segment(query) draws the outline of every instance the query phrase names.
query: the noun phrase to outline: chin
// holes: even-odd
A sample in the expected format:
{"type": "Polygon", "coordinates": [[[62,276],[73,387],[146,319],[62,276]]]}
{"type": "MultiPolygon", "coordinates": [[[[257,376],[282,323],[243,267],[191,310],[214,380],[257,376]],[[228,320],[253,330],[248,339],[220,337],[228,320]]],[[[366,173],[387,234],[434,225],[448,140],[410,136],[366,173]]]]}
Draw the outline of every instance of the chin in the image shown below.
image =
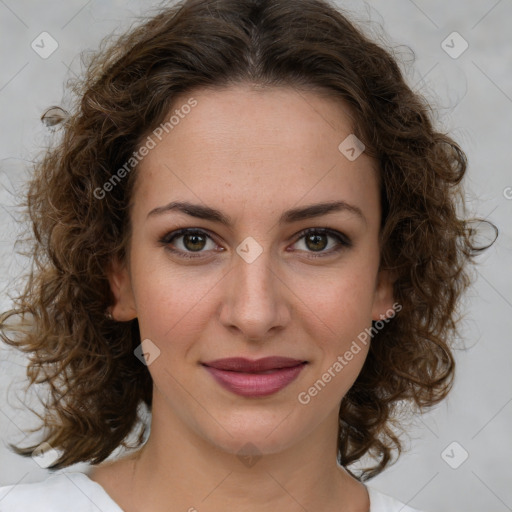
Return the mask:
{"type": "Polygon", "coordinates": [[[275,454],[283,451],[301,440],[301,433],[297,431],[297,427],[301,423],[291,416],[284,413],[277,416],[269,413],[267,422],[261,411],[257,414],[249,413],[230,421],[225,420],[215,424],[216,428],[207,432],[203,430],[204,436],[210,443],[215,445],[221,450],[227,453],[239,456],[257,456],[275,454]]]}

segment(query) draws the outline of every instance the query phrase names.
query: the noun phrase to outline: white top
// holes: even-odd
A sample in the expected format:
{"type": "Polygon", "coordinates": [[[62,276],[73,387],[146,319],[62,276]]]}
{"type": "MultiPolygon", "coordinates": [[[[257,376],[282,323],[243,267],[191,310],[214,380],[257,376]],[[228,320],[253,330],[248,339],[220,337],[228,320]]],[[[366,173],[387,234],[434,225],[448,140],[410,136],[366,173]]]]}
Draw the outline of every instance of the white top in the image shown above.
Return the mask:
{"type": "MultiPolygon", "coordinates": [[[[0,512],[67,512],[71,511],[76,512],[124,512],[107,493],[100,484],[92,480],[85,473],[60,471],[51,475],[45,480],[38,483],[20,484],[0,487],[0,512]]],[[[420,512],[417,510],[409,507],[395,499],[367,486],[371,505],[370,512],[420,512]]]]}

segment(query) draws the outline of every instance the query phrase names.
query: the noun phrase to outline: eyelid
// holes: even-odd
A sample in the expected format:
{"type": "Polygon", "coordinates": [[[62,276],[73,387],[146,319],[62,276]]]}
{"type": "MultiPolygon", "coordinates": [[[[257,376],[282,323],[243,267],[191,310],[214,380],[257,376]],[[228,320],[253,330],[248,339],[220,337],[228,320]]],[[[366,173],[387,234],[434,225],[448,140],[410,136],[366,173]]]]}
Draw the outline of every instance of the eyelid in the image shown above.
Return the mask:
{"type": "Polygon", "coordinates": [[[306,235],[312,232],[317,233],[325,234],[337,239],[342,243],[347,246],[352,246],[352,242],[350,238],[344,233],[334,229],[329,228],[325,228],[306,228],[295,235],[294,234],[294,239],[297,241],[306,235]]]}
{"type": "Polygon", "coordinates": [[[161,237],[160,241],[166,243],[170,243],[173,239],[189,234],[200,234],[206,236],[214,241],[216,240],[216,236],[208,230],[204,228],[197,228],[191,227],[189,228],[181,228],[171,231],[167,232],[164,236],[161,237]]]}
{"type": "Polygon", "coordinates": [[[215,237],[209,230],[202,228],[181,228],[167,233],[159,239],[159,243],[165,247],[165,249],[185,259],[192,259],[205,258],[201,255],[206,253],[204,251],[198,251],[197,253],[173,249],[169,247],[172,241],[188,234],[199,234],[211,239],[216,245],[220,245],[216,241],[215,237]],[[197,256],[193,255],[197,254],[197,256]]]}
{"type": "MultiPolygon", "coordinates": [[[[341,250],[350,248],[353,244],[350,238],[342,232],[331,228],[317,227],[312,227],[304,229],[292,236],[293,245],[310,233],[318,233],[330,236],[338,241],[337,247],[328,251],[320,251],[316,253],[313,251],[304,251],[308,253],[307,257],[311,259],[328,256],[339,253],[341,250]]],[[[175,254],[179,254],[183,259],[195,259],[204,258],[205,251],[198,251],[195,253],[192,251],[183,251],[169,248],[172,241],[188,234],[197,234],[204,235],[218,245],[216,238],[210,231],[204,228],[191,228],[182,228],[166,233],[159,241],[165,248],[175,254]]]]}

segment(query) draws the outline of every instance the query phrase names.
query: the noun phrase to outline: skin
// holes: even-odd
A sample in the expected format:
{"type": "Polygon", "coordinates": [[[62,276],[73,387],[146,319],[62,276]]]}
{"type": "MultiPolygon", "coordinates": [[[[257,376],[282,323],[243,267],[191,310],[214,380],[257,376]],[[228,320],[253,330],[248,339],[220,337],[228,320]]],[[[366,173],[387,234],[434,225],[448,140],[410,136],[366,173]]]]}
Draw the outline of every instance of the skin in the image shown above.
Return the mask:
{"type": "Polygon", "coordinates": [[[369,511],[367,489],[337,464],[335,455],[340,401],[359,375],[368,351],[368,344],[305,406],[297,400],[299,393],[307,390],[345,353],[359,334],[393,307],[392,284],[389,274],[380,270],[379,226],[381,218],[377,163],[364,153],[351,162],[337,148],[352,131],[349,107],[318,92],[281,88],[258,88],[245,84],[222,89],[201,89],[180,97],[177,107],[193,96],[198,104],[140,163],[131,211],[132,235],[127,263],[114,262],[109,278],[116,301],[111,313],[118,322],[138,318],[142,340],[149,338],[161,352],[148,367],[154,382],[151,434],[143,449],[121,460],[96,466],[90,474],[126,512],[188,510],[215,512],[227,509],[255,512],[274,510],[369,511]],[[257,359],[274,354],[309,361],[297,379],[276,394],[261,398],[243,398],[219,386],[199,362],[235,356],[257,359]],[[149,212],[172,201],[187,201],[216,208],[232,219],[233,227],[173,211],[148,217],[149,212]],[[346,209],[280,226],[279,215],[292,208],[341,200],[360,209],[365,219],[346,209]],[[324,235],[316,245],[297,235],[308,228],[330,228],[349,237],[353,245],[334,252],[338,240],[324,235]],[[183,236],[166,245],[158,240],[179,228],[198,228],[213,237],[188,240],[183,236]],[[235,250],[246,237],[253,237],[264,251],[249,264],[235,250]],[[190,261],[170,252],[169,245],[182,253],[200,256],[190,261]],[[243,455],[253,455],[250,466],[237,454],[244,447],[243,455]]]}

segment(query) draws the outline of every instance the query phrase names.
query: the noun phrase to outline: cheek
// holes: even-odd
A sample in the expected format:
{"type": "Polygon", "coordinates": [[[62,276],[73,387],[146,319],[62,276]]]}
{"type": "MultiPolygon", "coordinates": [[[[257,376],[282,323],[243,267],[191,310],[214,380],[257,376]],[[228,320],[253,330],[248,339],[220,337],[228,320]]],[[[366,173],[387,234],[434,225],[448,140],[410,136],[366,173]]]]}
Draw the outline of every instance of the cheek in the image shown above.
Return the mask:
{"type": "Polygon", "coordinates": [[[213,272],[209,273],[202,272],[197,268],[189,267],[181,270],[162,259],[152,262],[142,256],[133,258],[133,269],[140,269],[134,272],[133,281],[134,294],[136,298],[140,332],[142,338],[149,338],[162,348],[176,350],[187,345],[187,342],[200,334],[204,328],[204,324],[213,313],[209,308],[209,299],[222,275],[213,272]]]}
{"type": "Polygon", "coordinates": [[[341,350],[353,340],[362,331],[371,324],[372,307],[373,303],[375,286],[374,270],[365,262],[347,265],[338,272],[319,277],[313,280],[305,278],[295,286],[296,294],[301,297],[304,307],[300,316],[309,319],[307,328],[313,338],[325,340],[325,351],[341,350]]]}
{"type": "Polygon", "coordinates": [[[318,331],[316,335],[312,335],[317,347],[316,358],[319,364],[315,369],[313,386],[317,389],[321,390],[326,406],[330,403],[337,402],[345,395],[352,386],[360,373],[369,350],[371,338],[368,334],[371,323],[372,299],[373,284],[366,274],[360,275],[355,272],[331,288],[331,292],[324,296],[313,296],[310,300],[317,300],[319,321],[311,317],[310,332],[314,332],[313,323],[318,326],[323,325],[322,331],[318,331]],[[322,332],[323,336],[319,336],[318,332],[322,332]]]}

